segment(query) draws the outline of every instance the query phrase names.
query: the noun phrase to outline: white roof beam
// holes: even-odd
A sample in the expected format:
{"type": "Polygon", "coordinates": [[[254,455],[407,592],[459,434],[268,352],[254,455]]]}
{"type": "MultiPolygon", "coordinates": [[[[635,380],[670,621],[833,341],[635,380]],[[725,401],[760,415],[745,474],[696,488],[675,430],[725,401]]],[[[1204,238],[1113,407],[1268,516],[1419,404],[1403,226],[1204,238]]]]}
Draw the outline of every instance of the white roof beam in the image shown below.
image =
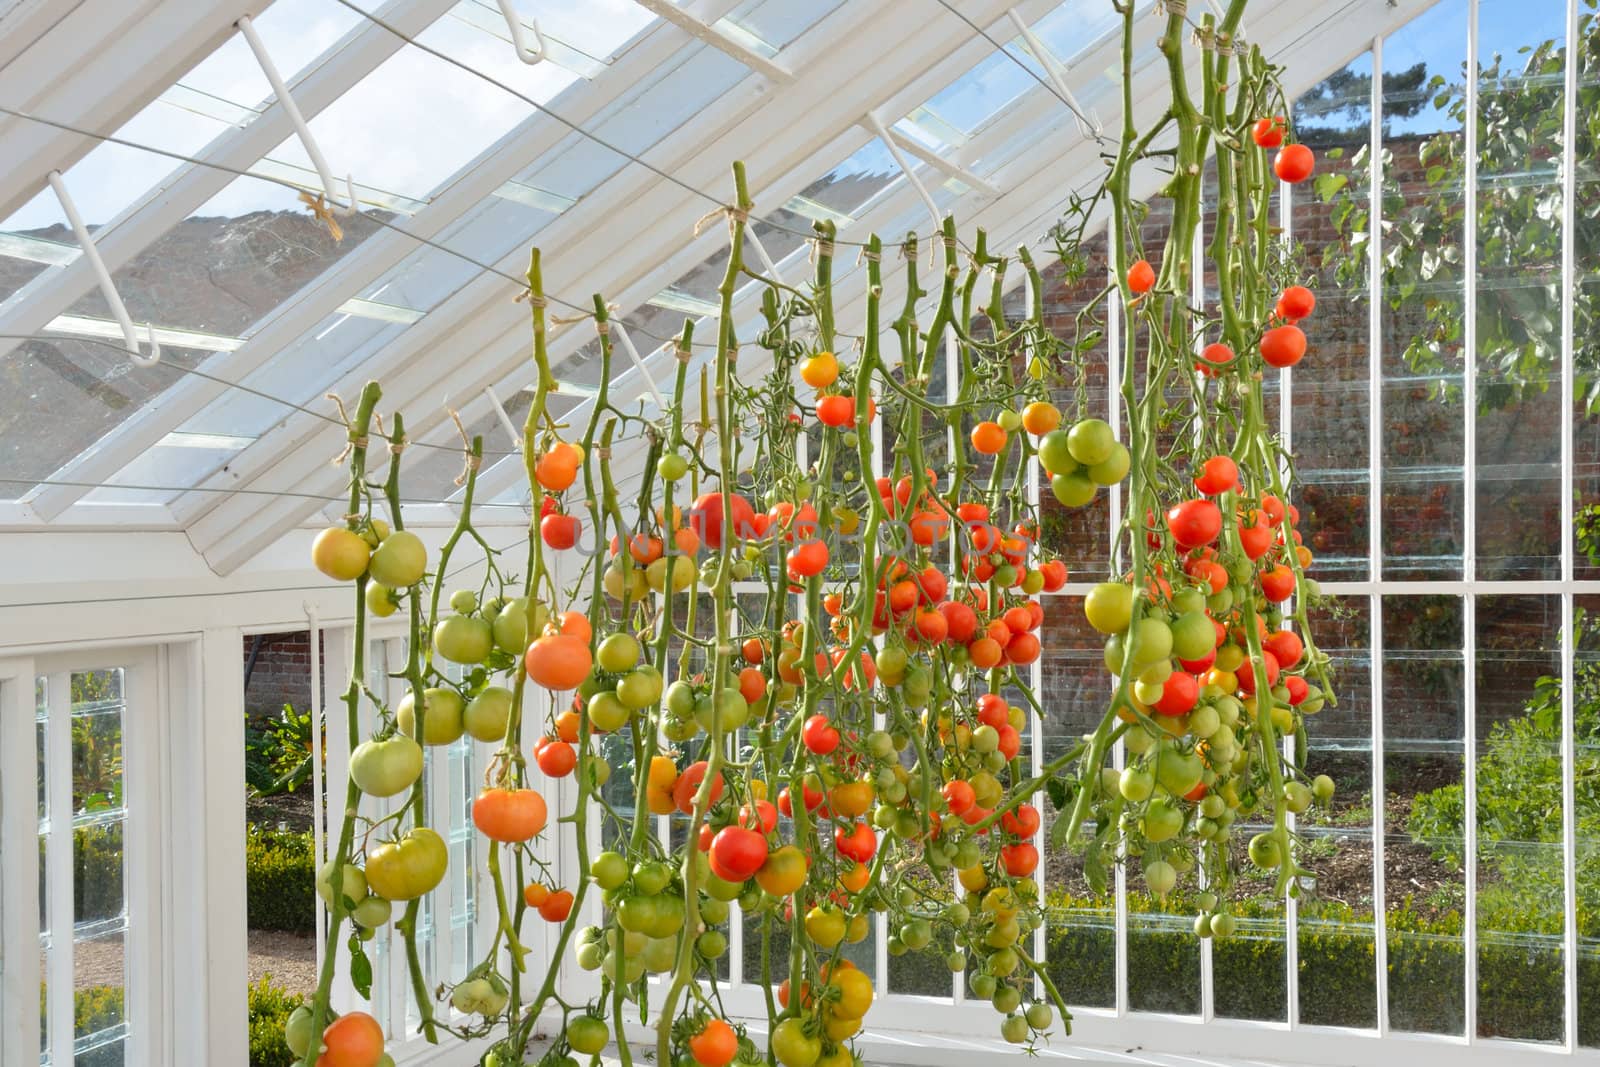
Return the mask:
{"type": "Polygon", "coordinates": [[[757,73],[778,84],[784,84],[794,80],[791,72],[760,53],[746,47],[719,31],[712,25],[702,21],[669,0],[633,0],[636,4],[688,33],[693,37],[726,54],[757,73]]]}
{"type": "MultiPolygon", "coordinates": [[[[745,158],[753,174],[789,173],[859,120],[861,102],[891,99],[915,83],[921,100],[982,58],[991,49],[957,19],[930,20],[906,30],[903,19],[886,7],[846,5],[794,45],[796,78],[792,92],[770,94],[753,108],[720,101],[649,154],[662,166],[705,189],[720,190],[726,185],[725,161],[745,158]],[[893,34],[900,46],[884,54],[876,43],[893,34]],[[847,80],[853,89],[847,100],[835,88],[847,80]],[[787,130],[785,139],[771,138],[773,127],[787,130]]],[[[540,235],[552,289],[569,295],[584,289],[571,279],[590,278],[609,289],[611,279],[646,270],[683,245],[688,221],[704,210],[704,201],[636,167],[609,181],[604,194],[566,214],[540,235]]],[[[472,283],[341,385],[347,389],[369,375],[384,380],[397,406],[414,407],[436,389],[441,367],[418,368],[431,348],[475,353],[453,370],[458,388],[472,392],[499,379],[511,368],[476,354],[498,340],[495,354],[505,353],[508,335],[521,334],[513,351],[526,351],[526,309],[510,303],[505,279],[490,277],[472,283]]],[[[228,477],[294,485],[328,478],[325,462],[330,427],[295,418],[232,464],[228,477]]],[[[226,572],[247,558],[254,543],[297,521],[304,506],[285,500],[265,522],[261,506],[242,508],[227,502],[206,511],[189,531],[218,569],[226,572]]],[[[981,0],[973,13],[985,26],[998,22],[1006,9],[1002,2],[981,0]]],[[[1029,0],[1024,6],[1038,14],[1050,9],[1049,0],[1029,0]]],[[[799,185],[772,200],[769,189],[759,194],[764,202],[782,203],[799,185]]],[[[521,270],[520,255],[504,261],[507,270],[521,270]]],[[[191,502],[185,499],[175,511],[182,517],[191,502]]],[[[713,248],[709,233],[702,247],[713,248]]]]}
{"type": "MultiPolygon", "coordinates": [[[[264,317],[237,351],[215,355],[203,365],[207,374],[225,381],[241,381],[420,247],[414,238],[387,228],[375,234],[264,317]]],[[[431,239],[471,211],[507,181],[572,135],[567,126],[535,113],[460,171],[451,183],[405,223],[407,231],[431,239]]],[[[131,456],[141,454],[227,389],[220,382],[188,375],[162,394],[158,403],[146,404],[98,443],[69,461],[55,476],[70,482],[100,483],[115,475],[131,456]]],[[[683,45],[680,34],[658,26],[606,72],[563,101],[563,114],[577,122],[589,121],[683,45]]],[[[88,491],[75,485],[41,489],[28,503],[43,521],[53,521],[88,491]]],[[[391,42],[399,40],[378,28],[391,42]]]]}
{"type": "MultiPolygon", "coordinates": [[[[123,124],[226,39],[240,14],[255,15],[266,9],[271,0],[246,0],[236,7],[216,4],[198,5],[190,0],[84,0],[68,10],[58,3],[10,12],[0,26],[5,34],[0,49],[0,98],[10,107],[96,131],[111,132],[123,124]]],[[[0,139],[12,164],[0,172],[0,218],[8,217],[44,186],[48,171],[66,170],[99,144],[99,140],[8,115],[0,117],[0,139]]]]}
{"type": "MultiPolygon", "coordinates": [[[[236,179],[230,171],[248,168],[295,131],[282,102],[275,100],[246,126],[229,130],[211,142],[196,158],[217,166],[179,165],[174,176],[152,188],[114,219],[96,229],[96,245],[110,270],[118,269],[236,179]]],[[[405,45],[402,39],[365,20],[290,84],[296,103],[307,116],[316,115],[405,45]]],[[[80,259],[58,270],[43,272],[0,305],[0,334],[27,335],[41,333],[49,322],[94,287],[96,279],[90,265],[80,259]]],[[[383,19],[408,33],[419,33],[453,6],[455,0],[391,0],[382,10],[383,19]]],[[[26,143],[25,131],[0,125],[7,147],[26,143]]],[[[118,84],[116,76],[96,66],[102,89],[118,84]]],[[[21,342],[0,337],[0,358],[21,342]]],[[[67,121],[67,114],[39,109],[42,116],[67,121]]],[[[163,90],[189,69],[185,66],[160,85],[163,90]]],[[[42,187],[48,167],[41,167],[32,182],[42,187]]],[[[150,55],[161,55],[166,46],[152,41],[150,55]]],[[[41,130],[50,128],[15,118],[15,122],[41,130]]],[[[192,5],[187,5],[189,22],[194,20],[192,5]]],[[[107,133],[121,122],[107,125],[107,133]]]]}

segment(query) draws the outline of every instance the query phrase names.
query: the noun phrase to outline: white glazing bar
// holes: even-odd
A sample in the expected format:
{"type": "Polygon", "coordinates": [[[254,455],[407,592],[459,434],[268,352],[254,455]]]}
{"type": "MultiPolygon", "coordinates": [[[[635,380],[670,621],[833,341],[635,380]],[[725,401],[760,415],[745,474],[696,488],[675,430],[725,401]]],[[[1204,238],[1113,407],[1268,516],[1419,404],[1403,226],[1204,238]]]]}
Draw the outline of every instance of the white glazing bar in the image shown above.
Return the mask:
{"type": "MultiPolygon", "coordinates": [[[[1286,893],[1284,904],[1285,970],[1287,1022],[1292,1030],[1299,1026],[1298,925],[1298,898],[1286,893]]],[[[1293,371],[1291,367],[1281,369],[1279,388],[1279,434],[1286,456],[1279,462],[1280,474],[1287,486],[1291,472],[1288,456],[1293,454],[1292,431],[1292,391],[1293,371]]],[[[1293,185],[1281,181],[1279,207],[1281,232],[1280,255],[1286,261],[1290,255],[1293,245],[1293,185]]],[[[1295,755],[1293,734],[1287,733],[1279,740],[1283,756],[1292,761],[1295,755]]],[[[1287,817],[1288,832],[1294,835],[1297,827],[1297,816],[1291,811],[1287,817]]],[[[1286,547],[1291,554],[1296,549],[1291,537],[1286,547]]],[[[1291,628],[1286,618],[1280,628],[1291,628]]]]}
{"type": "MultiPolygon", "coordinates": [[[[325,708],[322,687],[320,644],[321,628],[316,608],[308,601],[303,605],[308,623],[308,652],[312,709],[311,745],[313,798],[312,820],[314,869],[320,870],[325,860],[325,825],[322,744],[325,708]]],[[[324,923],[315,922],[315,957],[319,971],[325,953],[326,931],[324,923]]]]}
{"type": "Polygon", "coordinates": [[[74,1064],[75,994],[74,968],[73,813],[71,710],[71,673],[62,671],[51,673],[47,679],[47,703],[46,770],[49,819],[45,876],[50,942],[43,966],[49,989],[46,1028],[52,1065],[74,1064]]]}
{"type": "MultiPolygon", "coordinates": [[[[1216,210],[1207,212],[1202,205],[1201,223],[1195,230],[1191,262],[1197,265],[1191,277],[1190,298],[1194,307],[1204,308],[1206,303],[1205,280],[1205,226],[1208,221],[1214,228],[1218,222],[1216,210]]],[[[1213,940],[1208,937],[1199,940],[1201,998],[1200,1015],[1202,1020],[1208,1022],[1215,1017],[1215,961],[1213,940]]],[[[1192,431],[1197,445],[1203,444],[1206,425],[1201,412],[1197,408],[1192,423],[1192,431]]],[[[1192,343],[1194,362],[1198,363],[1200,354],[1208,342],[1203,332],[1197,332],[1192,343]]],[[[1197,875],[1202,889],[1209,888],[1205,864],[1197,864],[1197,875]]],[[[1190,377],[1199,380],[1202,376],[1198,369],[1191,369],[1190,377]]]]}
{"type": "MultiPolygon", "coordinates": [[[[1107,417],[1115,436],[1120,439],[1121,423],[1120,405],[1122,328],[1120,290],[1116,287],[1115,268],[1115,227],[1108,221],[1106,231],[1106,268],[1108,282],[1112,285],[1106,303],[1107,373],[1107,417]]],[[[1129,1010],[1128,971],[1128,924],[1126,864],[1117,863],[1114,872],[1114,1004],[1117,1017],[1125,1017],[1129,1010]]],[[[1119,483],[1111,487],[1110,498],[1108,553],[1113,574],[1121,572],[1118,536],[1122,506],[1121,487],[1119,483]]],[[[1112,745],[1113,766],[1120,771],[1124,763],[1124,745],[1120,736],[1112,745]]]]}
{"type": "Polygon", "coordinates": [[[1476,633],[1477,450],[1476,446],[1477,308],[1477,265],[1478,39],[1479,0],[1469,0],[1466,33],[1466,58],[1464,151],[1463,274],[1463,511],[1462,577],[1467,586],[1463,601],[1463,851],[1464,861],[1463,954],[1464,1016],[1467,1043],[1477,1041],[1477,871],[1478,865],[1476,755],[1477,744],[1476,633]]]}
{"type": "MultiPolygon", "coordinates": [[[[1576,228],[1576,118],[1579,57],[1587,39],[1579,36],[1577,0],[1567,0],[1565,29],[1566,47],[1563,104],[1562,182],[1563,214],[1561,261],[1562,296],[1561,329],[1562,372],[1561,377],[1561,575],[1564,583],[1571,583],[1575,570],[1574,495],[1577,488],[1574,467],[1575,374],[1576,228]]],[[[1575,1051],[1579,1042],[1579,1013],[1576,851],[1576,750],[1574,694],[1576,645],[1574,599],[1570,586],[1561,599],[1562,831],[1564,898],[1565,1045],[1575,1051]]]]}
{"type": "Polygon", "coordinates": [[[937,236],[942,224],[941,213],[934,199],[895,139],[884,123],[877,115],[870,113],[865,116],[865,122],[878,137],[897,165],[924,203],[931,216],[933,232],[929,242],[930,250],[937,250],[937,236]]]}
{"type": "MultiPolygon", "coordinates": [[[[1368,425],[1369,475],[1369,581],[1380,582],[1382,573],[1382,425],[1383,421],[1381,307],[1382,285],[1381,237],[1382,134],[1383,39],[1379,36],[1372,41],[1372,69],[1370,105],[1369,162],[1368,333],[1369,413],[1368,425]]],[[[1384,745],[1382,664],[1382,595],[1375,591],[1369,597],[1371,736],[1371,766],[1375,980],[1378,1030],[1381,1036],[1389,1031],[1387,944],[1385,892],[1384,745]]]]}
{"type": "MultiPolygon", "coordinates": [[[[1043,718],[1027,706],[1030,755],[1030,776],[1037,777],[1042,773],[1044,737],[1043,718]]],[[[1035,517],[1039,514],[1040,491],[1038,462],[1029,462],[1025,455],[1019,454],[1019,461],[1025,465],[1025,487],[1026,499],[1035,517]]],[[[1046,841],[1041,817],[1040,825],[1032,840],[1041,858],[1035,873],[1041,902],[1047,900],[1047,865],[1043,860],[1046,841]]],[[[1041,653],[1029,667],[1028,678],[1033,698],[1042,702],[1043,688],[1043,645],[1044,629],[1040,626],[1041,653]]],[[[1024,268],[1021,278],[1024,320],[1030,319],[1040,308],[1029,273],[1024,268]]],[[[1034,931],[1033,957],[1043,964],[1048,958],[1048,920],[1034,931]]],[[[1042,981],[1034,980],[1035,997],[1043,996],[1042,981]]],[[[1033,354],[1031,349],[1024,353],[1024,368],[1030,367],[1033,354]]],[[[1042,546],[1042,523],[1039,530],[1040,543],[1035,546],[1036,554],[1042,546]]],[[[1043,810],[1047,804],[1041,795],[1037,804],[1043,810]]]]}
{"type": "MultiPolygon", "coordinates": [[[[943,403],[953,403],[959,394],[959,378],[960,372],[959,341],[952,327],[947,325],[944,332],[945,383],[943,403]]],[[[967,972],[953,974],[953,1002],[958,1006],[966,1000],[967,972]]],[[[956,429],[946,427],[947,456],[954,457],[957,444],[956,429]]],[[[961,899],[964,889],[960,884],[957,872],[952,870],[949,877],[956,899],[961,899]]],[[[957,560],[952,558],[950,565],[954,574],[957,560]]],[[[930,242],[937,247],[937,239],[930,242]]]]}

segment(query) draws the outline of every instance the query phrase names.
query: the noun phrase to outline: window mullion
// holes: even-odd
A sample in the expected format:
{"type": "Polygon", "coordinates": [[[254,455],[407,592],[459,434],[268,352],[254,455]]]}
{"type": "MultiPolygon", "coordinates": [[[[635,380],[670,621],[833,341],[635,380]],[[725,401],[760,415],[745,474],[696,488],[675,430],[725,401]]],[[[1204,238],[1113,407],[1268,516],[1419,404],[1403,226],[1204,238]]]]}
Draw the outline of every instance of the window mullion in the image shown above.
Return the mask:
{"type": "Polygon", "coordinates": [[[75,999],[74,962],[73,825],[71,709],[71,673],[63,671],[50,674],[47,681],[48,716],[46,750],[46,767],[49,819],[45,877],[51,945],[45,955],[45,978],[49,991],[47,1029],[49,1053],[53,1067],[71,1067],[74,1061],[75,999]]]}

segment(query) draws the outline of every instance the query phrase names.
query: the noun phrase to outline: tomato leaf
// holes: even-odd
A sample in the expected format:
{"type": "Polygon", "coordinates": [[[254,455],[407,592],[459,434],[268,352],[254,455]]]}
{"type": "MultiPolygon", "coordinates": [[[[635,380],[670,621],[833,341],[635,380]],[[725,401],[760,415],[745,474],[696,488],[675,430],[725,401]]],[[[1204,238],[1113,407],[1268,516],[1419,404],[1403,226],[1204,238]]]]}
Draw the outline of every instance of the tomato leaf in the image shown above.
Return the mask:
{"type": "Polygon", "coordinates": [[[361,997],[365,999],[370,998],[373,975],[372,965],[365,953],[358,933],[353,930],[346,945],[350,952],[350,981],[361,997]]]}

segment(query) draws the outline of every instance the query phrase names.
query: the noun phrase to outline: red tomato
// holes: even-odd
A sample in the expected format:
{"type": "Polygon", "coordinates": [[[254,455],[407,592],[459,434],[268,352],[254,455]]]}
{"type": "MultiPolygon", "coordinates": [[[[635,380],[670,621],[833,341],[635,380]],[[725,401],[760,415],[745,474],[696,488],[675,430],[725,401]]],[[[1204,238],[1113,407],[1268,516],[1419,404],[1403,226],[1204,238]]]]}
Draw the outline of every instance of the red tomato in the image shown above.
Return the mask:
{"type": "MultiPolygon", "coordinates": [[[[1256,692],[1255,670],[1248,661],[1235,672],[1238,679],[1239,691],[1248,695],[1256,692]]],[[[1263,651],[1261,659],[1269,687],[1276,685],[1280,672],[1280,666],[1275,656],[1270,652],[1263,651]]]]}
{"type": "MultiPolygon", "coordinates": [[[[822,802],[824,798],[822,793],[818,790],[814,790],[808,782],[803,785],[804,800],[807,812],[814,811],[822,802]]],[[[779,792],[777,806],[780,812],[786,817],[793,817],[793,812],[790,791],[786,786],[779,792]]]]}
{"type": "Polygon", "coordinates": [[[713,1018],[707,1021],[702,1029],[688,1040],[688,1047],[695,1061],[703,1067],[725,1067],[736,1057],[738,1046],[737,1035],[731,1026],[723,1019],[713,1018]]]}
{"type": "Polygon", "coordinates": [[[944,616],[948,625],[948,636],[950,640],[963,644],[970,642],[977,630],[978,621],[977,616],[972,607],[957,601],[944,601],[938,605],[939,612],[944,616]]]}
{"type": "Polygon", "coordinates": [[[826,568],[829,558],[829,553],[826,543],[820,540],[811,540],[798,545],[787,554],[787,565],[791,574],[809,578],[818,575],[826,568]]]}
{"type": "MultiPolygon", "coordinates": [[[[721,493],[707,493],[697,498],[690,510],[689,525],[704,544],[713,550],[720,549],[723,543],[723,499],[721,493]]],[[[729,506],[733,525],[734,538],[739,539],[753,535],[755,514],[747,499],[737,494],[730,494],[729,506]]]]}
{"type": "Polygon", "coordinates": [[[551,893],[538,908],[541,917],[552,923],[558,923],[565,922],[570,915],[574,904],[574,895],[568,890],[562,889],[551,893]]]}
{"type": "Polygon", "coordinates": [[[1007,761],[1016,758],[1020,751],[1021,745],[1021,737],[1019,731],[1012,727],[1009,722],[998,729],[999,737],[998,750],[1007,761]]]}
{"type": "Polygon", "coordinates": [[[753,804],[747,803],[741,806],[739,812],[739,821],[740,825],[766,833],[772,833],[777,828],[778,812],[772,803],[762,799],[756,799],[753,804]]]}
{"type": "Polygon", "coordinates": [[[1295,587],[1294,572],[1286,566],[1279,564],[1260,574],[1261,587],[1268,600],[1277,603],[1287,600],[1293,595],[1295,587]]]}
{"type": "Polygon", "coordinates": [[[1282,368],[1292,367],[1304,357],[1307,347],[1307,340],[1305,334],[1297,325],[1282,325],[1269,330],[1261,337],[1260,350],[1264,361],[1273,367],[1282,368]]]}
{"type": "Polygon", "coordinates": [[[915,616],[914,627],[919,638],[929,644],[936,644],[945,640],[948,635],[949,625],[945,617],[936,610],[919,611],[915,616]]]}
{"type": "Polygon", "coordinates": [[[1064,587],[1069,578],[1067,565],[1059,559],[1053,559],[1042,564],[1039,569],[1044,578],[1044,592],[1055,592],[1064,587]]]}
{"type": "Polygon", "coordinates": [[[1293,668],[1301,659],[1304,649],[1303,641],[1291,630],[1279,630],[1273,632],[1264,643],[1264,647],[1276,657],[1281,667],[1286,669],[1293,668]]]}
{"type": "Polygon", "coordinates": [[[541,536],[545,543],[553,549],[561,550],[570,549],[575,545],[581,529],[581,522],[577,517],[556,512],[546,515],[541,521],[540,526],[541,536]]]}
{"type": "Polygon", "coordinates": [[[316,1061],[322,1067],[374,1067],[384,1054],[383,1028],[371,1014],[353,1010],[326,1026],[322,1039],[322,1051],[316,1061]]]}
{"type": "Polygon", "coordinates": [[[930,564],[918,574],[915,579],[921,601],[926,604],[934,604],[943,599],[948,589],[948,581],[944,574],[930,564]]]}
{"type": "Polygon", "coordinates": [[[1286,131],[1286,124],[1283,116],[1272,116],[1258,119],[1252,127],[1252,138],[1258,146],[1267,149],[1277,148],[1282,145],[1286,131]]]}
{"type": "Polygon", "coordinates": [[[986,693],[979,698],[977,704],[977,718],[980,724],[989,725],[997,729],[1009,721],[1009,711],[1007,703],[1003,697],[994,693],[986,693]]]}
{"type": "Polygon", "coordinates": [[[1305,145],[1296,143],[1285,146],[1278,153],[1274,160],[1274,170],[1279,179],[1292,184],[1305,180],[1314,172],[1315,156],[1311,149],[1305,145]]]}
{"type": "Polygon", "coordinates": [[[869,863],[877,850],[877,838],[869,823],[858,821],[835,829],[835,844],[840,854],[846,858],[862,863],[869,863]]]}
{"type": "Polygon", "coordinates": [[[1253,521],[1252,525],[1247,526],[1241,521],[1239,531],[1241,546],[1246,556],[1253,561],[1264,555],[1271,546],[1272,538],[1271,527],[1266,523],[1265,518],[1260,512],[1254,512],[1251,517],[1253,521]]]}
{"type": "Polygon", "coordinates": [[[1202,466],[1201,472],[1195,476],[1194,482],[1198,490],[1207,495],[1218,495],[1235,487],[1239,480],[1238,467],[1229,456],[1217,455],[1206,460],[1202,466]]]}
{"type": "Polygon", "coordinates": [[[1166,515],[1167,526],[1179,547],[1186,550],[1196,548],[1211,543],[1221,531],[1221,512],[1211,500],[1188,500],[1169,509],[1166,515]]]}
{"type": "Polygon", "coordinates": [[[1182,671],[1174,671],[1166,680],[1161,697],[1153,706],[1156,711],[1163,715],[1176,717],[1187,713],[1194,707],[1198,698],[1198,682],[1194,676],[1182,671]]]}
{"type": "Polygon", "coordinates": [[[730,882],[742,882],[753,876],[766,860],[768,853],[768,845],[764,834],[739,826],[728,826],[719,831],[712,840],[710,855],[714,871],[720,868],[719,876],[730,882]]]}
{"type": "Polygon", "coordinates": [[[964,780],[954,779],[945,784],[941,792],[952,814],[961,815],[976,803],[975,793],[971,785],[964,780]]]}
{"type": "Polygon", "coordinates": [[[1004,647],[993,638],[986,636],[973,641],[969,647],[969,656],[973,665],[981,669],[990,669],[999,665],[1002,661],[1004,654],[1004,647]]]}
{"type": "Polygon", "coordinates": [[[1127,273],[1127,282],[1129,290],[1137,295],[1147,293],[1154,287],[1156,280],[1156,274],[1151,265],[1145,259],[1140,259],[1129,267],[1127,273]]]}
{"type": "MultiPolygon", "coordinates": [[[[672,798],[677,809],[684,814],[692,814],[696,795],[709,769],[707,761],[701,760],[692,764],[678,777],[673,786],[672,798]]],[[[723,775],[719,772],[712,785],[708,804],[715,804],[722,795],[724,784],[723,775]]]]}
{"type": "Polygon", "coordinates": [[[1201,355],[1203,360],[1214,365],[1225,365],[1233,361],[1235,354],[1232,348],[1226,344],[1220,343],[1210,343],[1203,349],[1201,355]]]}
{"type": "Polygon", "coordinates": [[[738,679],[740,692],[747,702],[753,704],[766,695],[767,689],[767,680],[762,671],[754,667],[746,667],[739,672],[738,679]]]}
{"type": "Polygon", "coordinates": [[[802,728],[802,740],[808,750],[817,755],[828,755],[837,749],[841,741],[840,733],[830,722],[826,715],[814,714],[806,720],[802,728]]]}
{"type": "Polygon", "coordinates": [[[1025,665],[1034,662],[1041,655],[1041,646],[1038,638],[1030,632],[1016,633],[1005,646],[1005,656],[1012,664],[1025,665]]]}
{"type": "Polygon", "coordinates": [[[1307,287],[1295,285],[1286,288],[1280,296],[1275,307],[1276,313],[1282,318],[1291,322],[1305,319],[1312,314],[1316,302],[1314,293],[1307,287]]]}
{"type": "Polygon", "coordinates": [[[1001,860],[1008,874],[1013,877],[1019,878],[1029,876],[1038,867],[1039,857],[1037,848],[1029,842],[1020,842],[1002,847],[1000,851],[1001,860]]]}
{"type": "Polygon", "coordinates": [[[552,778],[561,778],[571,773],[576,766],[577,756],[571,744],[555,738],[544,737],[536,745],[534,751],[535,760],[543,773],[552,778]]]}
{"type": "Polygon", "coordinates": [[[1309,686],[1305,679],[1297,675],[1288,675],[1284,677],[1284,684],[1289,693],[1289,703],[1293,706],[1297,706],[1303,702],[1309,694],[1309,686]]]}
{"type": "Polygon", "coordinates": [[[1032,838],[1041,826],[1041,818],[1039,811],[1032,804],[1024,803],[1001,815],[1001,826],[1009,833],[1020,838],[1032,838]]]}

